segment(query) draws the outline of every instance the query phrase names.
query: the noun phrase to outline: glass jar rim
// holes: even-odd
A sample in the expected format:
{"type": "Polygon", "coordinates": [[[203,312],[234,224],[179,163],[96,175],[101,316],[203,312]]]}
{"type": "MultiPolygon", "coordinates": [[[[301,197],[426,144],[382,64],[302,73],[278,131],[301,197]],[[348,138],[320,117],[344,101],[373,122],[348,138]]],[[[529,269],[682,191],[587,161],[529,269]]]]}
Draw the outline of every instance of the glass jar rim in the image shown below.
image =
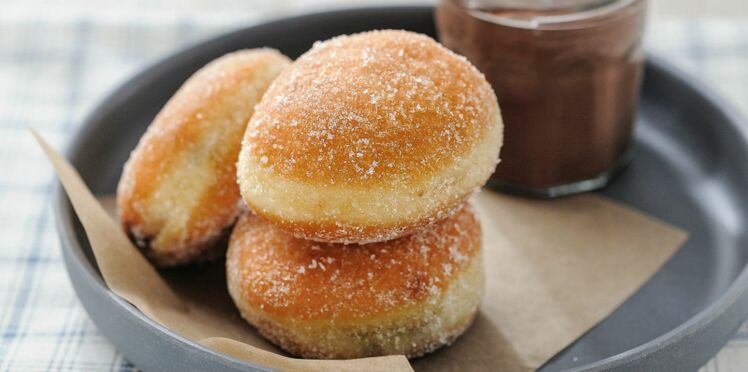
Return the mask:
{"type": "MultiPolygon", "coordinates": [[[[612,0],[595,7],[583,7],[578,11],[560,14],[553,14],[533,16],[526,19],[509,17],[493,14],[485,10],[465,7],[462,0],[443,0],[443,2],[460,8],[473,17],[492,23],[518,28],[544,30],[563,29],[577,29],[590,27],[601,22],[610,20],[626,14],[628,10],[636,10],[647,0],[612,0]]],[[[508,9],[521,10],[538,10],[530,7],[522,8],[508,8],[508,9]]]]}

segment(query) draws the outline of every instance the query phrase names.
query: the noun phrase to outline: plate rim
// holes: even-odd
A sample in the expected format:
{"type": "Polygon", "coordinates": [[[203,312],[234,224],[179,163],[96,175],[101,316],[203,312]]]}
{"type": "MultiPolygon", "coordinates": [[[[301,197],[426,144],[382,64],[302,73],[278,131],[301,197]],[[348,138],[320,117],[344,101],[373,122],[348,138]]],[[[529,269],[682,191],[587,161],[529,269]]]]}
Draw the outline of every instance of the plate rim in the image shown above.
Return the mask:
{"type": "MultiPolygon", "coordinates": [[[[683,339],[696,336],[698,332],[703,332],[723,314],[732,309],[743,309],[743,319],[747,318],[748,302],[748,264],[746,264],[724,293],[698,313],[673,329],[647,342],[623,352],[604,359],[571,369],[573,371],[598,371],[621,366],[651,357],[655,354],[671,347],[683,339]]],[[[655,69],[659,75],[664,76],[701,97],[723,115],[731,125],[729,127],[741,140],[744,149],[748,149],[748,120],[714,90],[698,78],[689,74],[657,54],[647,51],[646,72],[650,73],[655,69]]],[[[734,328],[740,326],[739,322],[734,328]]]]}
{"type": "MultiPolygon", "coordinates": [[[[251,29],[304,19],[345,15],[356,13],[417,11],[424,12],[433,10],[432,6],[386,6],[382,7],[350,7],[281,16],[247,25],[191,43],[151,61],[110,90],[93,106],[70,138],[64,153],[68,160],[99,124],[100,111],[140,90],[140,86],[153,74],[160,75],[160,70],[171,61],[233,35],[244,33],[251,29]]],[[[234,367],[266,371],[267,367],[234,358],[215,351],[175,333],[146,316],[132,305],[109,290],[92,262],[88,260],[75,233],[75,222],[77,218],[59,181],[55,178],[53,207],[60,244],[64,256],[66,270],[83,269],[84,279],[93,283],[98,296],[109,296],[129,315],[153,328],[153,332],[165,333],[182,346],[193,348],[214,358],[230,361],[234,367]]],[[[596,371],[632,365],[659,356],[687,338],[700,335],[723,314],[731,310],[748,309],[748,265],[746,265],[724,293],[698,313],[677,327],[649,341],[621,353],[570,369],[576,371],[596,371]]],[[[730,128],[740,139],[744,148],[748,149],[748,122],[727,102],[697,78],[686,73],[660,57],[647,52],[647,71],[656,71],[696,95],[700,96],[717,111],[725,116],[730,128]]],[[[76,287],[76,296],[81,297],[76,287]]]]}

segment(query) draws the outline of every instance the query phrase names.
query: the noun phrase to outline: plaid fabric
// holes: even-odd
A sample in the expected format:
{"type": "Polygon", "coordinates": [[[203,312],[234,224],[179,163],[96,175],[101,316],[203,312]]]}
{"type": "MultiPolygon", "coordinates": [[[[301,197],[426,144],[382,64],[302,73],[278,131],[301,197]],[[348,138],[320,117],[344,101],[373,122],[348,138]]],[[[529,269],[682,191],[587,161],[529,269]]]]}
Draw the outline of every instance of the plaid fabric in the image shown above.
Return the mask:
{"type": "MultiPolygon", "coordinates": [[[[252,15],[221,18],[169,17],[93,18],[59,17],[43,20],[0,16],[0,179],[0,350],[0,371],[73,370],[116,370],[127,371],[135,369],[98,332],[78,302],[64,270],[50,206],[53,177],[51,169],[25,129],[31,127],[37,129],[58,148],[63,148],[84,116],[103,95],[150,61],[189,43],[252,21],[252,15]]],[[[666,57],[680,67],[701,77],[748,114],[748,21],[704,21],[696,23],[679,20],[668,20],[650,24],[648,45],[650,49],[666,57]]],[[[704,367],[704,371],[737,371],[748,364],[748,327],[744,325],[730,343],[704,367]]]]}

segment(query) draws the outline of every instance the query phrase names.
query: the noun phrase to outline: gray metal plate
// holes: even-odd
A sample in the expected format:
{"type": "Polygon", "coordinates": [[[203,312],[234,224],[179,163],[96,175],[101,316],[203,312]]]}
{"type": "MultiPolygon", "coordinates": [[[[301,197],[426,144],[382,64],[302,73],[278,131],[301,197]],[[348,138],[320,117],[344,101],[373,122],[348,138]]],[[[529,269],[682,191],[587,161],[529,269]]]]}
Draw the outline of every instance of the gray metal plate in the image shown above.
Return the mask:
{"type": "MultiPolygon", "coordinates": [[[[748,134],[748,125],[728,110],[711,94],[658,59],[648,59],[633,162],[602,194],[630,205],[690,232],[689,241],[647,284],[614,313],[548,362],[541,370],[554,371],[565,369],[602,370],[680,371],[695,370],[716,353],[748,313],[748,271],[748,238],[744,223],[748,214],[748,134]]],[[[407,7],[348,10],[315,14],[250,27],[204,42],[162,60],[117,89],[97,107],[84,123],[66,154],[95,193],[114,193],[122,165],[152,118],[177,88],[196,69],[224,53],[243,48],[271,46],[294,58],[309,48],[314,41],[346,33],[385,28],[406,29],[433,35],[432,9],[427,7],[407,7]]],[[[259,370],[254,366],[213,352],[180,337],[159,326],[106,289],[95,265],[85,236],[64,195],[58,190],[55,206],[65,262],[74,287],[86,309],[103,334],[124,353],[127,358],[143,370],[195,371],[259,370]]]]}

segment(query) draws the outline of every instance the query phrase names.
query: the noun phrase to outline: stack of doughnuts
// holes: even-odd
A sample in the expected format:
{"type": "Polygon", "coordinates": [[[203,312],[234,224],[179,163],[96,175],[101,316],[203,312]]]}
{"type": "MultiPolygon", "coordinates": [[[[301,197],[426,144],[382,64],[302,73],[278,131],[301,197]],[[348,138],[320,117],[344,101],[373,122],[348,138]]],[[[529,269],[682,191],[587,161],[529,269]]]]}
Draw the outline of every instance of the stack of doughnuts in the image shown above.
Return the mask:
{"type": "Polygon", "coordinates": [[[374,31],[320,41],[294,62],[269,49],[236,52],[211,63],[186,82],[157,117],[126,164],[118,190],[118,206],[123,228],[154,264],[167,268],[226,256],[227,287],[242,316],[264,336],[289,353],[307,358],[340,359],[396,354],[417,357],[451,342],[468,328],[478,309],[484,287],[480,222],[468,198],[487,181],[498,162],[503,127],[496,97],[485,77],[467,61],[426,36],[404,31],[374,31]]]}
{"type": "Polygon", "coordinates": [[[254,215],[243,215],[232,233],[227,258],[228,290],[244,317],[269,339],[292,354],[310,358],[350,358],[395,354],[418,357],[452,341],[468,327],[477,311],[484,288],[480,223],[467,199],[488,180],[498,161],[503,127],[495,94],[483,75],[467,61],[426,36],[402,31],[373,31],[319,42],[276,78],[256,108],[245,134],[236,171],[242,196],[254,215]]]}

